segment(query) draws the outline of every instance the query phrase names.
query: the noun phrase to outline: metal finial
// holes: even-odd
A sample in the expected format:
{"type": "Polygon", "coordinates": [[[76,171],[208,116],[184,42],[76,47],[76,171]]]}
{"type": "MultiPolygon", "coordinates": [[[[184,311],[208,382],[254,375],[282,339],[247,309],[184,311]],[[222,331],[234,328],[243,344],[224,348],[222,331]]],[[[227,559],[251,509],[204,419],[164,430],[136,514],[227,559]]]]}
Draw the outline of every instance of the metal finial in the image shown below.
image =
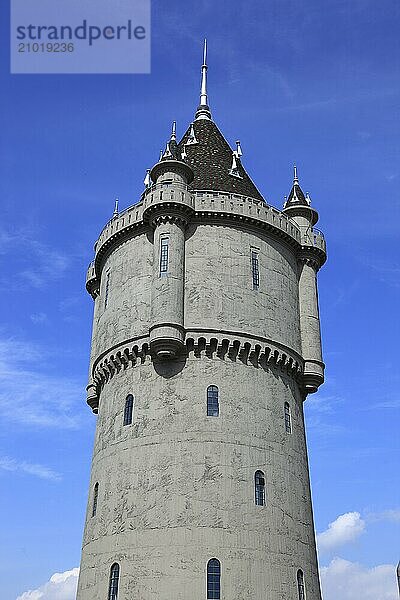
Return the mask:
{"type": "Polygon", "coordinates": [[[176,121],[173,121],[172,126],[170,141],[176,141],[176,121]]]}
{"type": "Polygon", "coordinates": [[[207,63],[207,41],[205,38],[204,43],[203,58],[203,62],[201,70],[201,84],[200,103],[196,112],[195,119],[211,119],[211,113],[208,105],[207,84],[207,72],[208,68],[207,63]]]}
{"type": "Polygon", "coordinates": [[[160,162],[163,157],[163,150],[160,150],[159,161],[160,159],[160,162]]]}
{"type": "Polygon", "coordinates": [[[294,184],[297,183],[297,184],[299,183],[297,171],[297,167],[295,163],[294,165],[294,178],[293,182],[294,184]]]}
{"type": "Polygon", "coordinates": [[[144,180],[144,184],[147,189],[149,187],[151,183],[150,172],[152,170],[148,169],[146,171],[146,175],[144,180]]]}
{"type": "Polygon", "coordinates": [[[207,41],[205,38],[204,43],[203,61],[202,68],[202,75],[201,86],[200,105],[202,106],[207,106],[208,102],[207,93],[207,68],[208,70],[207,63],[207,41]]]}
{"type": "Polygon", "coordinates": [[[240,158],[243,154],[241,147],[240,140],[237,140],[236,143],[236,155],[240,158]]]}
{"type": "Polygon", "coordinates": [[[118,207],[119,203],[119,199],[117,196],[115,199],[115,205],[113,215],[113,217],[118,217],[119,213],[118,207]]]}

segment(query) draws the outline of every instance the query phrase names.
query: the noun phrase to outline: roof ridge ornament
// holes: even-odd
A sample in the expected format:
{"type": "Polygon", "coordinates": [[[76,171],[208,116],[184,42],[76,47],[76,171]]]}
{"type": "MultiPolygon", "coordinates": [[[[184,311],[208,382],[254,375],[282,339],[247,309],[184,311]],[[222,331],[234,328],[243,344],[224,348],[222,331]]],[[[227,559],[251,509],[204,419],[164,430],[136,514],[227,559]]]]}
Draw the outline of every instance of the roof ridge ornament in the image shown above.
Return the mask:
{"type": "Polygon", "coordinates": [[[198,144],[198,141],[195,134],[194,128],[194,124],[192,123],[191,123],[189,132],[187,140],[185,145],[189,145],[198,144]]]}
{"type": "Polygon", "coordinates": [[[170,141],[176,141],[176,121],[173,121],[172,126],[171,134],[170,139],[170,141]]]}
{"type": "Polygon", "coordinates": [[[151,169],[147,169],[146,171],[146,175],[144,181],[144,185],[146,189],[151,186],[151,180],[150,173],[151,169]]]}
{"type": "Polygon", "coordinates": [[[243,154],[243,152],[241,147],[240,140],[237,140],[236,143],[236,155],[239,159],[243,154]]]}
{"type": "Polygon", "coordinates": [[[119,207],[118,209],[119,203],[119,199],[117,196],[115,199],[115,205],[113,215],[112,219],[113,218],[117,218],[119,215],[119,207]]]}
{"type": "Polygon", "coordinates": [[[211,113],[210,109],[208,105],[207,82],[207,72],[208,68],[207,63],[207,41],[205,38],[204,42],[203,59],[203,63],[201,69],[201,82],[200,103],[198,107],[195,115],[195,119],[206,119],[211,120],[211,113]]]}
{"type": "Polygon", "coordinates": [[[166,147],[164,152],[163,152],[161,160],[164,159],[168,159],[172,157],[172,153],[169,146],[170,142],[168,140],[166,143],[166,147]]]}
{"type": "Polygon", "coordinates": [[[238,157],[237,156],[236,151],[233,151],[232,154],[232,164],[231,168],[229,172],[230,175],[241,179],[243,178],[239,171],[237,160],[238,157]]]}

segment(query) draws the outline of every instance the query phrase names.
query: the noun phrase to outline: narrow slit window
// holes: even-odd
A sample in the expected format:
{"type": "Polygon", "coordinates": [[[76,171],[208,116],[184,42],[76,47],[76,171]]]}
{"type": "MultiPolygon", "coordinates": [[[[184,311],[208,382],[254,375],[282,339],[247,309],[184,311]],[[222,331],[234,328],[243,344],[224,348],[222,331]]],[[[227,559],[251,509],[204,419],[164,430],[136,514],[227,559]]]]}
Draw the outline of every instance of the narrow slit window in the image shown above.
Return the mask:
{"type": "Polygon", "coordinates": [[[258,291],[260,282],[259,267],[259,255],[257,251],[253,250],[251,252],[251,257],[252,277],[253,289],[258,291]]]}
{"type": "Polygon", "coordinates": [[[290,406],[288,402],[285,402],[284,407],[284,411],[285,427],[286,433],[291,434],[292,432],[291,413],[290,406]]]}
{"type": "Polygon", "coordinates": [[[118,595],[119,579],[120,569],[118,563],[114,563],[111,567],[110,571],[109,590],[108,596],[108,600],[117,600],[118,595]]]}
{"type": "Polygon", "coordinates": [[[304,576],[303,572],[300,568],[297,572],[297,577],[298,595],[298,599],[301,600],[305,600],[306,596],[305,595],[305,591],[304,576]]]}
{"type": "Polygon", "coordinates": [[[258,470],[255,474],[255,504],[261,506],[265,506],[265,479],[263,471],[258,470]]]}
{"type": "Polygon", "coordinates": [[[210,385],[207,389],[207,416],[219,417],[219,392],[218,387],[214,385],[210,385]]]}
{"type": "Polygon", "coordinates": [[[160,243],[160,275],[163,276],[167,275],[168,271],[169,249],[169,238],[167,237],[162,237],[160,243]]]}
{"type": "Polygon", "coordinates": [[[93,495],[92,512],[92,516],[93,518],[96,514],[97,513],[98,497],[99,484],[97,483],[96,483],[93,490],[93,495]]]}
{"type": "Polygon", "coordinates": [[[221,568],[220,561],[215,558],[208,560],[207,569],[207,600],[220,600],[220,588],[221,568]]]}
{"type": "Polygon", "coordinates": [[[107,272],[106,277],[105,289],[104,302],[104,308],[106,309],[108,304],[109,296],[110,278],[110,272],[107,272]]]}
{"type": "Polygon", "coordinates": [[[134,399],[133,395],[129,394],[126,399],[125,403],[124,412],[124,417],[123,426],[132,424],[133,415],[134,399]]]}

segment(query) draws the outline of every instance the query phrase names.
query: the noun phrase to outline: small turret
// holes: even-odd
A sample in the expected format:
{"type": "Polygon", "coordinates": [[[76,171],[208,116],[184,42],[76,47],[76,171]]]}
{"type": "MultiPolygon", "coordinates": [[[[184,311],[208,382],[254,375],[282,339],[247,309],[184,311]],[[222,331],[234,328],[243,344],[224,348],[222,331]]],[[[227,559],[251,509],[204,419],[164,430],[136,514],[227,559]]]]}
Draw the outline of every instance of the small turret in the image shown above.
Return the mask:
{"type": "Polygon", "coordinates": [[[294,220],[301,230],[304,238],[304,243],[311,242],[311,227],[317,223],[319,218],[317,211],[311,207],[309,196],[304,194],[299,182],[297,170],[297,166],[294,164],[294,173],[293,184],[289,195],[284,204],[283,211],[285,213],[294,220]]]}
{"type": "Polygon", "coordinates": [[[188,186],[193,179],[193,170],[182,159],[176,140],[176,124],[174,120],[170,137],[165,151],[159,161],[150,171],[150,177],[154,184],[149,191],[145,193],[143,219],[149,223],[154,232],[153,255],[153,273],[151,299],[150,347],[153,355],[160,359],[168,359],[176,356],[183,350],[184,336],[183,320],[184,312],[184,273],[185,229],[193,211],[193,198],[188,190],[188,186]]]}
{"type": "Polygon", "coordinates": [[[305,394],[317,392],[318,387],[324,382],[324,364],[322,360],[322,353],[317,284],[317,272],[326,259],[325,251],[320,246],[315,244],[313,226],[318,222],[318,213],[311,205],[309,195],[304,195],[299,182],[296,165],[294,165],[294,175],[292,188],[289,195],[284,204],[284,212],[294,221],[301,231],[301,238],[302,250],[298,260],[299,268],[299,303],[302,352],[304,361],[303,385],[305,394]]]}

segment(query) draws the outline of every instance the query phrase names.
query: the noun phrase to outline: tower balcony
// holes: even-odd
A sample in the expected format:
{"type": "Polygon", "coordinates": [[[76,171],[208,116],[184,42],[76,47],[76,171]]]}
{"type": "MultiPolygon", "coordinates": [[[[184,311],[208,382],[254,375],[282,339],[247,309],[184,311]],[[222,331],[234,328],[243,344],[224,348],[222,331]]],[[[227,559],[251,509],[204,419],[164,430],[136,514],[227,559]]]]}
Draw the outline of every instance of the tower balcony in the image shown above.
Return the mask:
{"type": "Polygon", "coordinates": [[[95,268],[95,262],[93,261],[89,264],[86,276],[86,288],[93,298],[94,299],[98,295],[99,291],[99,284],[95,268]]]}

